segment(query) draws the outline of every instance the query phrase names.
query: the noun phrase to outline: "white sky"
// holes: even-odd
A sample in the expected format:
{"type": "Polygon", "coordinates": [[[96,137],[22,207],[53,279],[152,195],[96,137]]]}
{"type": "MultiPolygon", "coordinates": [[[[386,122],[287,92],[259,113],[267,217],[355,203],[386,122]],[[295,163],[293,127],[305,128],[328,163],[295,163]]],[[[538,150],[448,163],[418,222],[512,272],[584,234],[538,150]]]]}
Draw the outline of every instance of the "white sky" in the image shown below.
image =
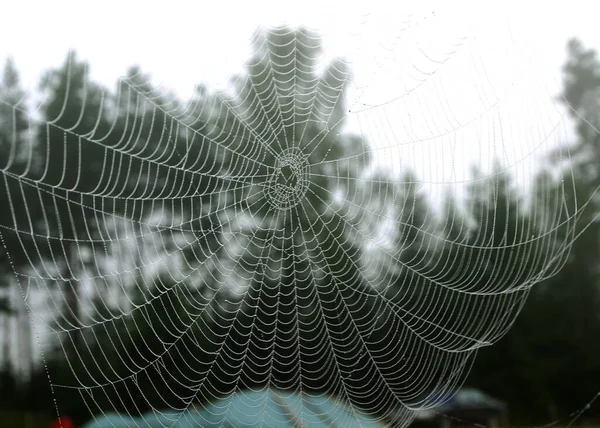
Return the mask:
{"type": "Polygon", "coordinates": [[[351,2],[312,0],[291,2],[209,2],[172,0],[168,2],[121,1],[85,2],[74,0],[64,1],[20,0],[0,7],[0,59],[10,55],[14,58],[26,85],[35,90],[41,71],[60,64],[71,46],[91,64],[93,78],[110,86],[130,65],[139,64],[158,81],[186,97],[196,83],[218,84],[240,69],[249,52],[249,37],[259,24],[304,24],[322,31],[328,53],[343,54],[352,61],[357,84],[362,90],[350,92],[351,106],[350,127],[365,134],[374,146],[390,148],[378,151],[381,163],[395,170],[404,161],[417,167],[425,181],[466,180],[469,163],[481,161],[488,163],[492,152],[502,153],[507,163],[515,166],[515,174],[526,183],[536,153],[568,138],[562,113],[551,99],[561,88],[560,68],[565,58],[565,45],[568,37],[577,36],[588,46],[600,48],[600,34],[597,30],[599,8],[590,1],[574,1],[540,7],[537,2],[495,2],[499,5],[474,8],[475,2],[452,2],[452,8],[434,3],[416,7],[424,2],[392,2],[383,6],[371,0],[349,8],[351,2]],[[436,72],[422,83],[424,76],[420,71],[436,72]],[[445,62],[439,65],[420,54],[445,62]],[[449,112],[456,117],[446,120],[449,112]]]}

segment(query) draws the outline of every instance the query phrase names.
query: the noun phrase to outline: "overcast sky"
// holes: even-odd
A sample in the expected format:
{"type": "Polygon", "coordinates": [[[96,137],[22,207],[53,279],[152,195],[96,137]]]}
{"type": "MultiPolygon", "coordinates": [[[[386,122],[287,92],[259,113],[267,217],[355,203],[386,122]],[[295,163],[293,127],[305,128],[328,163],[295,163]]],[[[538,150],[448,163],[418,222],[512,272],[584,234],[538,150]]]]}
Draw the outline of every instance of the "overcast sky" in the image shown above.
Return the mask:
{"type": "Polygon", "coordinates": [[[570,137],[560,107],[551,99],[560,89],[560,68],[565,58],[565,44],[569,37],[577,36],[588,46],[600,47],[597,7],[590,1],[561,2],[560,6],[522,2],[474,8],[472,4],[452,2],[453,7],[415,6],[416,2],[392,2],[395,6],[379,7],[373,0],[348,9],[347,2],[301,1],[293,9],[285,2],[168,1],[155,4],[141,1],[103,1],[92,7],[90,2],[68,1],[21,0],[10,2],[0,10],[0,58],[13,56],[26,85],[35,89],[41,71],[60,64],[71,47],[91,64],[93,78],[110,86],[131,64],[139,64],[158,81],[185,97],[199,81],[218,85],[240,69],[249,52],[249,39],[256,26],[285,23],[304,24],[322,31],[327,52],[331,55],[343,55],[351,61],[356,79],[355,89],[350,93],[350,129],[365,134],[378,150],[380,161],[394,169],[404,161],[416,166],[426,181],[467,180],[467,165],[479,159],[485,163],[493,152],[502,154],[506,163],[515,167],[515,175],[530,176],[530,163],[536,153],[570,137]]]}
{"type": "MultiPolygon", "coordinates": [[[[174,88],[184,92],[200,80],[216,80],[225,73],[235,71],[247,56],[249,35],[258,24],[305,23],[335,37],[358,29],[361,23],[383,9],[389,18],[388,26],[402,27],[411,13],[437,12],[445,26],[461,25],[460,14],[475,19],[483,12],[507,20],[514,26],[526,27],[527,36],[536,41],[535,51],[543,50],[551,66],[558,68],[564,57],[564,43],[571,36],[578,36],[587,44],[600,47],[600,34],[597,30],[599,8],[591,1],[572,1],[558,5],[546,4],[541,8],[537,2],[522,2],[485,7],[484,12],[464,2],[452,10],[443,10],[437,6],[414,6],[417,2],[393,2],[398,6],[381,9],[369,6],[378,3],[369,2],[360,7],[349,8],[341,5],[353,2],[302,0],[294,10],[281,2],[254,1],[250,2],[200,2],[171,0],[158,7],[139,0],[119,1],[86,2],[71,0],[46,1],[42,0],[21,0],[3,5],[1,10],[0,41],[0,57],[14,56],[26,81],[35,81],[38,71],[61,63],[68,48],[73,47],[92,63],[94,76],[110,81],[124,72],[128,65],[139,63],[174,88]]],[[[393,28],[381,28],[383,33],[393,28]]]]}

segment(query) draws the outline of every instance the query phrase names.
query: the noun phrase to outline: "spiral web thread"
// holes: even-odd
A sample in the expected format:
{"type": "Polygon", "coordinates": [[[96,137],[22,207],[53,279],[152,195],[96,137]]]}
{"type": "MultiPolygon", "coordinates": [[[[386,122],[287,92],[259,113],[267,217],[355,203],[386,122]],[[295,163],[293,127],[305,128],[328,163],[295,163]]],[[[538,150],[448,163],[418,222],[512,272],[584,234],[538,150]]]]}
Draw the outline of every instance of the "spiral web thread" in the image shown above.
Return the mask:
{"type": "MultiPolygon", "coordinates": [[[[532,285],[558,271],[568,252],[575,212],[549,177],[542,185],[541,198],[530,206],[522,202],[520,191],[508,182],[506,171],[518,171],[519,163],[503,165],[469,182],[470,206],[447,202],[434,209],[423,193],[436,186],[436,180],[421,182],[402,164],[382,165],[381,158],[395,158],[408,145],[431,144],[430,156],[464,137],[472,124],[479,129],[480,141],[502,141],[498,100],[481,84],[479,115],[465,120],[444,101],[443,66],[462,51],[460,42],[436,57],[425,55],[431,69],[412,68],[415,85],[390,86],[385,103],[363,103],[365,86],[352,80],[350,63],[339,59],[324,64],[320,38],[315,31],[279,27],[257,31],[252,40],[254,55],[225,91],[210,91],[201,86],[185,105],[136,70],[121,79],[114,94],[89,82],[83,65],[70,55],[62,78],[50,83],[62,99],[28,114],[23,103],[3,94],[3,117],[26,119],[23,128],[10,127],[10,155],[2,159],[2,187],[10,202],[0,233],[43,346],[53,345],[69,363],[70,374],[48,371],[60,408],[60,391],[76,389],[95,418],[114,410],[133,415],[145,413],[137,423],[194,424],[197,412],[206,424],[253,423],[268,426],[290,420],[299,425],[371,426],[376,421],[403,427],[412,421],[417,410],[436,407],[462,384],[478,348],[493,344],[508,330],[532,285]],[[444,117],[450,127],[426,122],[425,130],[403,125],[412,139],[400,141],[392,124],[406,113],[411,102],[431,118],[444,117]],[[354,115],[365,135],[346,129],[349,116],[354,115]],[[530,220],[520,214],[529,208],[530,220]],[[33,295],[44,297],[33,305],[33,295]]],[[[530,138],[527,156],[534,155],[542,143],[540,135],[530,138]]],[[[439,177],[458,196],[461,183],[439,177]]],[[[388,57],[396,50],[389,38],[381,42],[388,57]]],[[[489,78],[481,69],[473,77],[489,78]]]]}

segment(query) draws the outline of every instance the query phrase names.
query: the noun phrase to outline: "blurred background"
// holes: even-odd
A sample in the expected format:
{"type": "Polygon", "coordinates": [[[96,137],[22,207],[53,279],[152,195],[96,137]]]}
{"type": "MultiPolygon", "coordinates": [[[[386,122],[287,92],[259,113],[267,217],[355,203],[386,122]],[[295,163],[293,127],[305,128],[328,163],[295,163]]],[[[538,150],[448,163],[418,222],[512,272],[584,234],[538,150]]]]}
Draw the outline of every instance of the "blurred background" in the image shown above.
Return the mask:
{"type": "Polygon", "coordinates": [[[105,2],[94,7],[74,2],[27,2],[3,6],[0,34],[0,241],[0,420],[3,426],[47,427],[60,415],[67,415],[80,427],[94,416],[117,412],[137,416],[158,408],[203,407],[232,391],[230,386],[303,390],[342,396],[336,380],[358,394],[346,400],[384,423],[429,426],[592,426],[600,423],[600,198],[600,62],[596,7],[590,2],[572,2],[564,6],[388,6],[303,3],[291,8],[277,4],[207,5],[172,2],[154,8],[139,2],[105,2]],[[340,342],[324,353],[339,357],[355,323],[359,336],[380,344],[367,350],[385,352],[384,343],[394,343],[385,364],[360,352],[346,362],[325,363],[308,351],[285,354],[293,335],[307,346],[340,342]],[[286,118],[286,79],[264,79],[265,69],[301,80],[292,105],[320,90],[324,101],[305,121],[296,110],[286,118]],[[396,362],[406,357],[407,373],[417,373],[425,386],[400,405],[394,401],[396,362]],[[316,295],[323,301],[323,312],[335,314],[337,301],[310,284],[332,284],[348,307],[348,317],[310,321],[316,295]],[[402,311],[425,330],[419,340],[393,326],[402,311]],[[352,226],[325,236],[314,227],[320,216],[335,224],[340,216],[352,226]],[[253,115],[273,86],[283,119],[264,109],[253,115]],[[432,339],[432,352],[418,345],[437,327],[452,339],[432,339]],[[223,367],[245,354],[253,355],[236,374],[223,367]],[[191,386],[164,376],[176,372],[184,379],[211,379],[191,386]],[[261,149],[263,135],[271,135],[282,150],[261,149]],[[303,56],[311,67],[286,62],[289,51],[303,56]],[[434,377],[436,361],[450,361],[454,368],[434,377]],[[448,294],[421,291],[449,283],[448,294]],[[382,310],[381,296],[402,310],[382,310]],[[262,372],[262,360],[272,361],[269,375],[262,372]],[[293,148],[306,154],[307,170],[293,148]],[[374,367],[383,381],[369,381],[374,367]],[[363,289],[362,298],[343,291],[363,289]],[[275,223],[283,235],[268,233],[275,223]],[[160,365],[144,366],[159,355],[160,365]],[[285,327],[293,322],[305,323],[298,329],[285,327]],[[295,286],[294,299],[283,290],[295,286]]]}

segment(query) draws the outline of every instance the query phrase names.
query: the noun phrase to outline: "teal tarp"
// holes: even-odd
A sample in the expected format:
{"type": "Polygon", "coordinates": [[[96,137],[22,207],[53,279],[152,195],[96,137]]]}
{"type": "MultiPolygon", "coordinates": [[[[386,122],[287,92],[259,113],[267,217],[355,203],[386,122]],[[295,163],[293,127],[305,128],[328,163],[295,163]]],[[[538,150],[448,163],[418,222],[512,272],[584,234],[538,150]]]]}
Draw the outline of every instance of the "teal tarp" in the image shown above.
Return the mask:
{"type": "Polygon", "coordinates": [[[152,412],[136,418],[112,413],[97,417],[86,424],[83,428],[160,427],[174,427],[181,428],[222,426],[233,428],[262,426],[267,427],[321,427],[338,426],[351,428],[356,427],[381,427],[382,425],[372,418],[348,407],[332,397],[292,393],[269,389],[261,391],[247,391],[233,395],[203,408],[195,409],[180,413],[166,412],[152,412]]]}

